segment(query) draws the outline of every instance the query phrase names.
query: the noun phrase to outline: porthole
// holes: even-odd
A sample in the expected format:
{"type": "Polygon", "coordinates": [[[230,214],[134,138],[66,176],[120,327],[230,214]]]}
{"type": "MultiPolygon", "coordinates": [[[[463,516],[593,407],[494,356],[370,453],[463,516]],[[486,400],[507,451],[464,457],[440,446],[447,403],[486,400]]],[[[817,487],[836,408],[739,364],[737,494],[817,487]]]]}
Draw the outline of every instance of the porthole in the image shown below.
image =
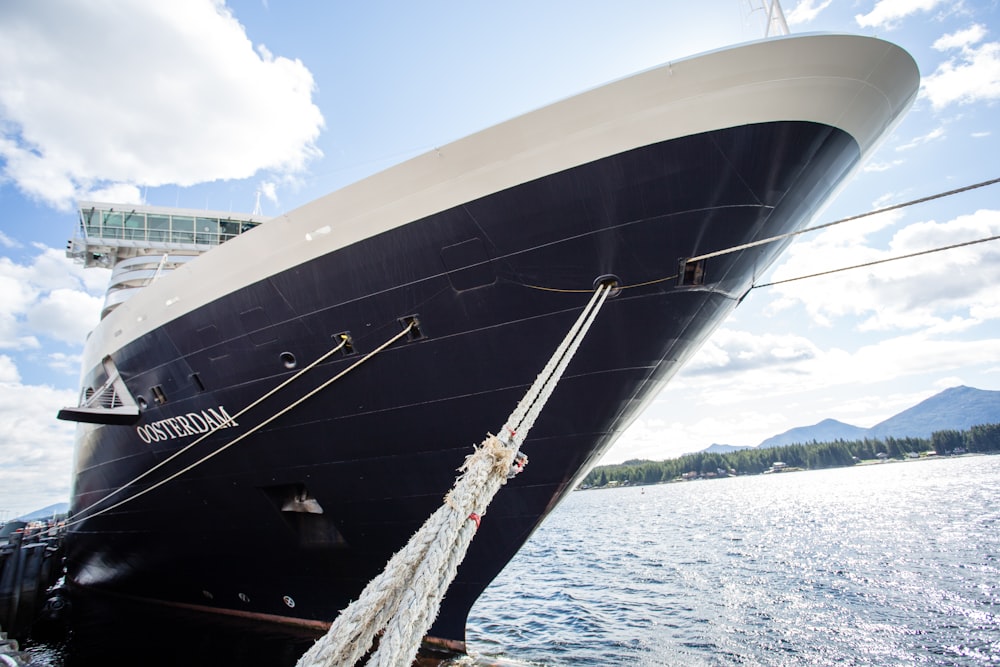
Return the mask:
{"type": "Polygon", "coordinates": [[[280,356],[281,361],[286,368],[291,369],[295,368],[297,364],[296,356],[290,352],[283,352],[280,356]]]}

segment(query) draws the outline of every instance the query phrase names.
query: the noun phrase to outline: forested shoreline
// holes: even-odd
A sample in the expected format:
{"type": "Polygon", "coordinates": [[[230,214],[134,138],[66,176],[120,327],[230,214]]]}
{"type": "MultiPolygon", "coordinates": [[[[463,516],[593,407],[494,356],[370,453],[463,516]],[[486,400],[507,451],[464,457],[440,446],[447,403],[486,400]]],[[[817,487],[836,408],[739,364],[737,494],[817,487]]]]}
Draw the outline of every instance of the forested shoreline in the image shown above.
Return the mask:
{"type": "Polygon", "coordinates": [[[783,469],[817,469],[849,466],[868,461],[905,459],[922,456],[942,456],[959,454],[1000,452],[1000,423],[974,426],[966,431],[946,430],[934,432],[930,438],[899,438],[844,440],[789,445],[769,448],[748,448],[725,453],[700,452],[662,461],[634,460],[618,464],[595,467],[581,482],[580,488],[597,488],[622,485],[644,485],[686,480],[758,474],[774,471],[776,463],[784,464],[783,469]]]}

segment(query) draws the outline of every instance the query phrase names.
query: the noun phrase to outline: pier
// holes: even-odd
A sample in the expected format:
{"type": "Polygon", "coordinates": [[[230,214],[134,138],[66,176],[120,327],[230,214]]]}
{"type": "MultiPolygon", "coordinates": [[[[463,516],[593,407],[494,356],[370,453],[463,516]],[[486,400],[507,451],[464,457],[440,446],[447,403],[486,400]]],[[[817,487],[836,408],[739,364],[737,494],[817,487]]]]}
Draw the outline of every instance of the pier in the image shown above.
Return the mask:
{"type": "Polygon", "coordinates": [[[58,526],[38,526],[21,522],[8,522],[0,533],[0,666],[8,667],[26,664],[18,649],[17,637],[24,637],[29,633],[46,601],[48,589],[62,576],[62,550],[64,530],[58,526]]]}

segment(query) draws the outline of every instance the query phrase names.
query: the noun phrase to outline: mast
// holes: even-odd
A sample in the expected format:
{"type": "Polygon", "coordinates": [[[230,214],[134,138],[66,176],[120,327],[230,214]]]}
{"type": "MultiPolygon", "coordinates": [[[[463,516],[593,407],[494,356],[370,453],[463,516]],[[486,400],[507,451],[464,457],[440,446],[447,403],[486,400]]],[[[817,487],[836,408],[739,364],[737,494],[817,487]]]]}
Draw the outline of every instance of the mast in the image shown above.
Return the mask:
{"type": "Polygon", "coordinates": [[[787,24],[784,13],[779,0],[747,0],[747,4],[751,15],[758,11],[762,11],[765,17],[764,34],[764,39],[774,36],[789,35],[790,31],[787,24]]]}
{"type": "Polygon", "coordinates": [[[788,35],[790,32],[779,0],[770,0],[770,3],[766,10],[766,15],[765,38],[771,37],[773,28],[773,34],[778,35],[788,35]]]}

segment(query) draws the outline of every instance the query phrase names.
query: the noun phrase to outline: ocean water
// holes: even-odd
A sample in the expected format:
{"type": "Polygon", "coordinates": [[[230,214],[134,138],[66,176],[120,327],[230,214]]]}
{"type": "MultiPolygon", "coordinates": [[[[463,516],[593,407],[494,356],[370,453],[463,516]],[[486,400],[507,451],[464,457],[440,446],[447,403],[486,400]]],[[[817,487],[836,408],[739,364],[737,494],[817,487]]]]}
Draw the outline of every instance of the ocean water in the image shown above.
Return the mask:
{"type": "Polygon", "coordinates": [[[469,623],[469,643],[473,653],[543,665],[1000,665],[1000,456],[972,456],[641,487],[575,492],[556,509],[476,605],[469,623]]]}
{"type": "MultiPolygon", "coordinates": [[[[835,469],[573,493],[554,511],[475,606],[469,622],[469,648],[476,656],[502,658],[526,665],[572,666],[1000,665],[1000,456],[972,456],[835,469]]],[[[177,615],[162,620],[146,609],[130,614],[74,606],[75,623],[71,640],[35,641],[28,644],[36,667],[85,667],[117,665],[293,665],[312,639],[263,634],[220,619],[208,629],[200,616],[186,630],[177,615]]]]}

